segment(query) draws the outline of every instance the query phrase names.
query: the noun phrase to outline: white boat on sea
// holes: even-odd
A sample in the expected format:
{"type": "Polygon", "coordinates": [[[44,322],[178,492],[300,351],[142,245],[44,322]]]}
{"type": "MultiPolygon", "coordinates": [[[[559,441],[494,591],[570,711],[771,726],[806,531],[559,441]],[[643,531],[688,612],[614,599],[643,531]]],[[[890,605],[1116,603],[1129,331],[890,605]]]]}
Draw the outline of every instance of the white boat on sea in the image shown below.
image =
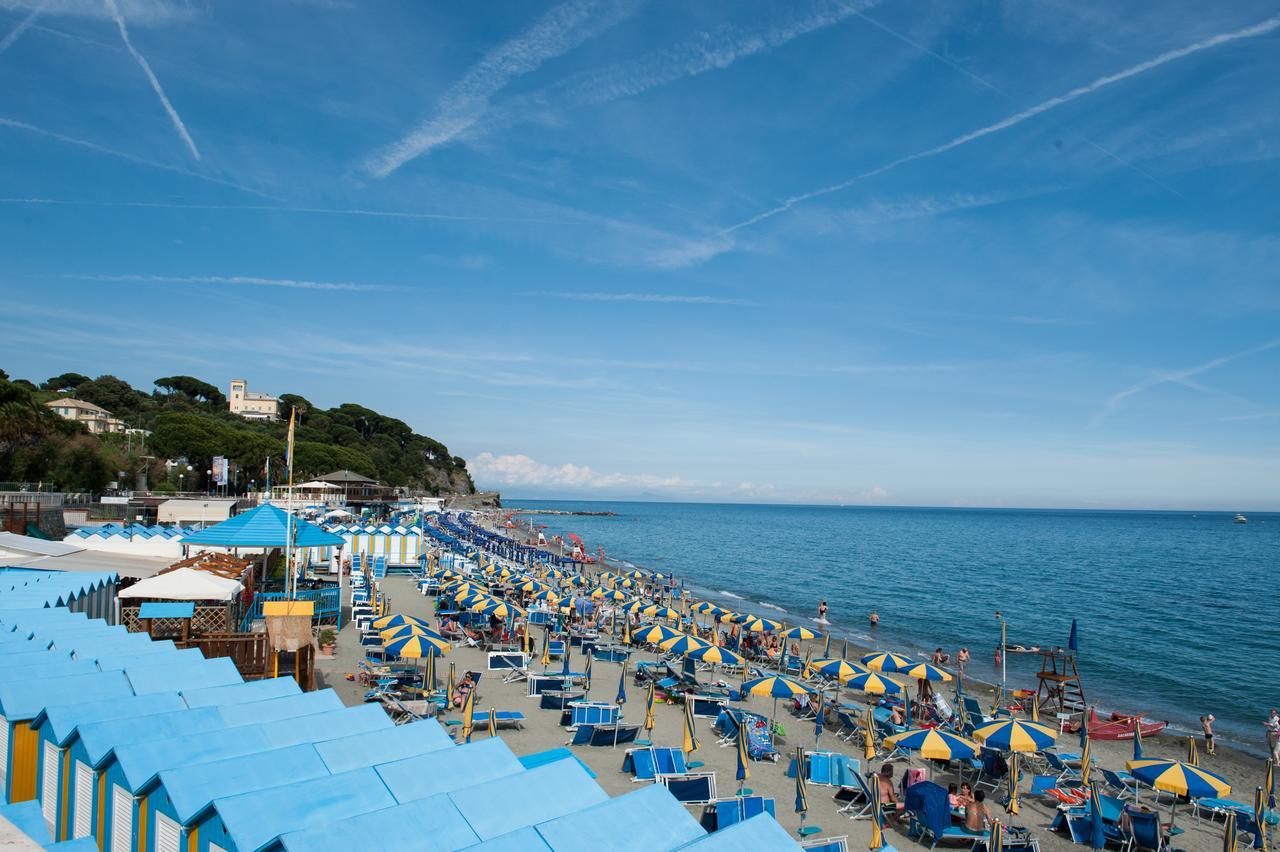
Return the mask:
{"type": "Polygon", "coordinates": [[[1234,524],[1248,524],[1248,518],[1242,514],[1236,514],[1233,520],[1234,524]]]}

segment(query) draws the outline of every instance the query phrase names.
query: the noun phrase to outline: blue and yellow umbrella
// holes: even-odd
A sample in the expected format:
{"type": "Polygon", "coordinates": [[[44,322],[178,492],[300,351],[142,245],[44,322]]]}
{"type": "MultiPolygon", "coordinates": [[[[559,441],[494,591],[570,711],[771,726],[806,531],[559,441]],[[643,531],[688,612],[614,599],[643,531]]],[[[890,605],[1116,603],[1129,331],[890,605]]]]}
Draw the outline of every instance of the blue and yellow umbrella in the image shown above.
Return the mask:
{"type": "Polygon", "coordinates": [[[767,696],[775,698],[792,698],[810,694],[813,690],[803,684],[788,677],[780,675],[771,675],[747,681],[742,686],[742,692],[760,696],[767,696]]]}
{"type": "Polygon", "coordinates": [[[425,628],[429,628],[429,622],[421,618],[397,613],[390,615],[384,616],[373,621],[372,624],[373,629],[381,631],[386,629],[409,625],[416,625],[425,628]]]}
{"type": "Polygon", "coordinates": [[[384,644],[395,640],[412,636],[427,636],[442,641],[446,641],[442,635],[435,631],[414,623],[409,623],[379,631],[380,638],[384,644]]]}
{"type": "Polygon", "coordinates": [[[1139,781],[1155,789],[1191,798],[1222,798],[1230,793],[1231,786],[1218,775],[1184,762],[1164,759],[1141,759],[1128,761],[1127,770],[1139,781]]]}
{"type": "Polygon", "coordinates": [[[756,616],[749,616],[741,622],[743,630],[750,632],[775,632],[781,629],[782,623],[773,619],[763,618],[756,616]]]}
{"type": "Polygon", "coordinates": [[[919,752],[922,758],[934,760],[958,760],[974,758],[978,754],[979,748],[976,744],[956,735],[937,729],[915,729],[888,737],[884,741],[887,745],[919,752]]]}
{"type": "Polygon", "coordinates": [[[861,657],[860,663],[873,670],[883,672],[895,672],[915,666],[915,661],[898,654],[887,652],[877,652],[861,657]]]}
{"type": "Polygon", "coordinates": [[[908,666],[896,669],[896,671],[906,677],[917,680],[948,682],[952,680],[952,675],[945,671],[931,664],[923,662],[919,662],[908,666]]]}
{"type": "Polygon", "coordinates": [[[1024,752],[1036,752],[1050,747],[1055,743],[1057,731],[1049,726],[1024,720],[1006,719],[977,728],[972,734],[976,741],[999,751],[1024,752]]]}
{"type": "Polygon", "coordinates": [[[735,774],[735,778],[739,783],[740,791],[750,776],[746,728],[745,724],[741,724],[738,728],[736,739],[737,762],[735,774]]]}
{"type": "Polygon", "coordinates": [[[901,684],[883,675],[869,671],[856,674],[846,682],[846,686],[852,689],[857,689],[872,694],[885,694],[892,695],[901,693],[903,689],[901,684]]]}
{"type": "Polygon", "coordinates": [[[645,718],[643,728],[648,732],[652,732],[655,724],[655,687],[654,683],[651,679],[648,684],[645,702],[645,718]]]}
{"type": "Polygon", "coordinates": [[[699,638],[686,634],[681,633],[676,636],[658,643],[660,647],[669,652],[676,654],[684,655],[692,651],[713,646],[708,642],[699,638]]]}
{"type": "Polygon", "coordinates": [[[695,733],[693,710],[693,701],[689,700],[684,703],[684,736],[682,748],[686,758],[695,751],[699,749],[700,745],[695,733]]]}
{"type": "Polygon", "coordinates": [[[806,772],[804,770],[805,751],[803,747],[797,747],[796,754],[796,763],[797,769],[795,777],[795,812],[801,816],[801,833],[805,832],[803,826],[808,809],[806,772]]]}
{"type": "Polygon", "coordinates": [[[408,636],[388,642],[385,646],[385,652],[390,655],[405,659],[419,658],[433,654],[445,654],[452,648],[447,642],[427,636],[408,636]]]}
{"type": "Polygon", "coordinates": [[[637,643],[657,645],[684,635],[663,625],[646,625],[632,632],[632,640],[637,643]]]}
{"type": "Polygon", "coordinates": [[[870,673],[865,668],[842,659],[817,659],[808,664],[808,668],[813,672],[825,678],[837,680],[843,683],[848,681],[856,675],[870,673]]]}
{"type": "Polygon", "coordinates": [[[1237,852],[1238,848],[1237,833],[1238,833],[1236,813],[1228,809],[1223,830],[1222,852],[1237,852]]]}
{"type": "Polygon", "coordinates": [[[811,640],[817,638],[818,634],[814,631],[802,626],[796,626],[785,630],[779,634],[781,638],[793,640],[811,640]]]}
{"type": "Polygon", "coordinates": [[[685,654],[689,658],[701,662],[713,664],[721,664],[733,666],[740,666],[745,665],[745,658],[733,651],[722,646],[708,644],[704,647],[696,648],[685,654]]]}

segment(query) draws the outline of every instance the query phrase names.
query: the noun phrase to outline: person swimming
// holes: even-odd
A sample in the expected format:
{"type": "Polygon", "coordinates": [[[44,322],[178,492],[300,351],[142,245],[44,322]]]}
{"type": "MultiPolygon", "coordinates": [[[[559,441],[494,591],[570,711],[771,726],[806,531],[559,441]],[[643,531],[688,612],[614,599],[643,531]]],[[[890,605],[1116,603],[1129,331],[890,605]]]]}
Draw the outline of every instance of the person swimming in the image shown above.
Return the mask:
{"type": "Polygon", "coordinates": [[[877,611],[873,609],[869,616],[869,620],[872,627],[877,626],[880,620],[880,618],[877,611]]]}
{"type": "Polygon", "coordinates": [[[818,607],[818,621],[827,621],[826,616],[828,609],[827,601],[822,600],[818,607]]]}

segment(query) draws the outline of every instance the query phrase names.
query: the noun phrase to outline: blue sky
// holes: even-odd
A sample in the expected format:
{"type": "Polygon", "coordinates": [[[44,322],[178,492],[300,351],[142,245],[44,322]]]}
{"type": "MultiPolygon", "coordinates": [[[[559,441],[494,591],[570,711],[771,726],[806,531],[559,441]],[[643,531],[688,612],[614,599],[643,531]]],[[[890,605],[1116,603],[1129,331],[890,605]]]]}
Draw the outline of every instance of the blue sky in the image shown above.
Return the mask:
{"type": "Polygon", "coordinates": [[[36,381],[66,370],[116,374],[146,388],[154,377],[186,371],[219,384],[240,375],[261,391],[299,393],[323,405],[354,401],[403,418],[469,459],[477,482],[512,495],[911,504],[1280,508],[1280,178],[1280,3],[1132,4],[1053,0],[975,3],[826,0],[703,3],[573,0],[560,4],[0,0],[0,287],[0,366],[36,381]]]}

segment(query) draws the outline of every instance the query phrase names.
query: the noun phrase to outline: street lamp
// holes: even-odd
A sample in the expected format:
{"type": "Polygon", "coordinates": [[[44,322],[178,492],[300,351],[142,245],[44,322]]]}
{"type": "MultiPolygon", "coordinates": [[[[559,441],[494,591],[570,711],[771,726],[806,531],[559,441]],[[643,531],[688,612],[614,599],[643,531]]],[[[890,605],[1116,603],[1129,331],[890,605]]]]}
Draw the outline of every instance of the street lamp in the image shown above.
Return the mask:
{"type": "Polygon", "coordinates": [[[213,472],[211,468],[206,470],[206,494],[212,495],[212,487],[213,483],[212,480],[213,472]]]}
{"type": "Polygon", "coordinates": [[[1007,683],[1007,624],[1000,610],[995,611],[995,619],[1000,623],[1001,631],[1000,652],[1001,650],[1001,680],[1002,692],[1004,691],[1007,683]]]}

